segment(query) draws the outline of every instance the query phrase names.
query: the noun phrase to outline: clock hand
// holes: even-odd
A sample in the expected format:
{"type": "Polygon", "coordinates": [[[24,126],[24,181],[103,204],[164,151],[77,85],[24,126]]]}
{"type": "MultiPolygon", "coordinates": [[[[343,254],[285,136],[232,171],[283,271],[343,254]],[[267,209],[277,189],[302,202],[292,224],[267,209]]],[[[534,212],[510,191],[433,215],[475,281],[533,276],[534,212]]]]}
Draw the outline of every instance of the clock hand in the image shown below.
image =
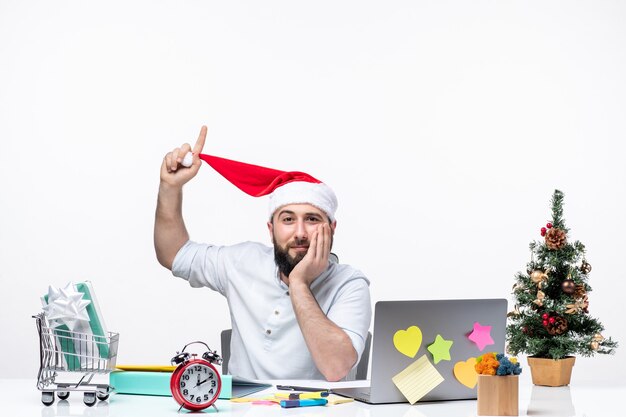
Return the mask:
{"type": "Polygon", "coordinates": [[[209,378],[207,378],[203,380],[198,382],[196,386],[197,387],[203,384],[209,380],[209,378]]]}

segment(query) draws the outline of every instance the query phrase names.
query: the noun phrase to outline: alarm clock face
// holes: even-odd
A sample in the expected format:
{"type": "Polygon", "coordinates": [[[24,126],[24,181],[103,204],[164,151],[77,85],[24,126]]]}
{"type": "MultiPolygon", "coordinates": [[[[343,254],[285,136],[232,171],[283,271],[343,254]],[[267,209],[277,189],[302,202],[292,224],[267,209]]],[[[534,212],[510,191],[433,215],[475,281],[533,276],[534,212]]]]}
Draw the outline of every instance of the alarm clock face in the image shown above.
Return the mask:
{"type": "Polygon", "coordinates": [[[209,366],[206,362],[202,361],[192,361],[181,369],[180,376],[177,382],[177,393],[181,396],[180,400],[183,400],[183,407],[190,409],[201,409],[210,406],[217,398],[219,394],[221,386],[219,376],[213,367],[209,366]]]}

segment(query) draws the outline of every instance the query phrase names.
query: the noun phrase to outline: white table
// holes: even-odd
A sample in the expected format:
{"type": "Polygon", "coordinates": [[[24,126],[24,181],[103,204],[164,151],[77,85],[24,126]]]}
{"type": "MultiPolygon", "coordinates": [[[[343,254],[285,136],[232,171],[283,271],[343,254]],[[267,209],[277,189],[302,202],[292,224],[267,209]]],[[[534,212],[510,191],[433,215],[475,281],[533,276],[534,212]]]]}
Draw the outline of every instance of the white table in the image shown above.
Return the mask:
{"type": "MultiPolygon", "coordinates": [[[[46,407],[41,402],[41,396],[34,379],[0,379],[0,416],[39,416],[43,417],[62,416],[146,416],[152,417],[177,415],[178,406],[172,398],[113,394],[108,401],[97,403],[93,408],[83,405],[81,393],[73,393],[67,401],[56,400],[52,406],[46,407]]],[[[520,415],[545,416],[626,416],[621,403],[626,397],[626,384],[607,386],[577,385],[555,388],[533,386],[527,378],[520,378],[519,407],[520,415]]],[[[357,402],[324,407],[309,407],[286,409],[276,406],[256,405],[219,400],[216,404],[222,416],[268,417],[279,416],[383,417],[423,417],[476,416],[476,401],[472,400],[429,403],[419,403],[413,406],[408,404],[370,405],[357,402]]],[[[308,381],[277,381],[278,383],[306,385],[308,381]]],[[[275,392],[274,388],[252,395],[261,396],[265,393],[275,392]]],[[[203,413],[216,414],[212,408],[203,413]]]]}

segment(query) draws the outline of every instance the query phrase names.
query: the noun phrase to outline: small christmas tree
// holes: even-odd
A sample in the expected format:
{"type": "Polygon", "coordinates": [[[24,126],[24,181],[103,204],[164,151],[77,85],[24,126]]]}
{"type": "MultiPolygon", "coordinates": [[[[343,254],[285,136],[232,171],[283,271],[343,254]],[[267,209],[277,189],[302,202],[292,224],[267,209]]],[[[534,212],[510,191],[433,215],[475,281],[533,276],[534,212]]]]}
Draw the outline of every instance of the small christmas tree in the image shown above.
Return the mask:
{"type": "Polygon", "coordinates": [[[585,257],[585,246],[579,241],[569,242],[568,231],[563,218],[563,193],[556,189],[552,198],[552,220],[540,230],[545,241],[534,241],[530,244],[531,260],[527,265],[527,273],[518,272],[513,290],[516,304],[514,310],[508,314],[509,320],[507,327],[508,352],[514,356],[524,352],[533,357],[559,359],[572,355],[592,356],[597,353],[612,354],[618,343],[600,334],[605,329],[598,320],[590,316],[588,294],[592,291],[587,282],[591,267],[585,257]]]}

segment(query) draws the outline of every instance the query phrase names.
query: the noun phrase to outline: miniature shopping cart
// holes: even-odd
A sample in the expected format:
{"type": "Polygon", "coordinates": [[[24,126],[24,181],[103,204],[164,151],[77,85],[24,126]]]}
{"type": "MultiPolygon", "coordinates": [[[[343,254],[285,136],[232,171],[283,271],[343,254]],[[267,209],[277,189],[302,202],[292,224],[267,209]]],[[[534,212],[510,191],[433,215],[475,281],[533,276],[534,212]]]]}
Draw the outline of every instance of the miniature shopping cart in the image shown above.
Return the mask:
{"type": "Polygon", "coordinates": [[[119,338],[119,334],[109,332],[105,335],[96,335],[71,331],[65,326],[51,328],[44,313],[39,313],[35,318],[40,341],[40,365],[37,382],[37,387],[42,393],[42,401],[47,407],[55,402],[55,394],[62,400],[67,399],[71,391],[79,391],[84,393],[83,401],[88,406],[93,406],[96,402],[96,398],[102,401],[107,400],[112,388],[107,384],[92,382],[95,375],[102,374],[107,374],[115,368],[119,338]]]}

